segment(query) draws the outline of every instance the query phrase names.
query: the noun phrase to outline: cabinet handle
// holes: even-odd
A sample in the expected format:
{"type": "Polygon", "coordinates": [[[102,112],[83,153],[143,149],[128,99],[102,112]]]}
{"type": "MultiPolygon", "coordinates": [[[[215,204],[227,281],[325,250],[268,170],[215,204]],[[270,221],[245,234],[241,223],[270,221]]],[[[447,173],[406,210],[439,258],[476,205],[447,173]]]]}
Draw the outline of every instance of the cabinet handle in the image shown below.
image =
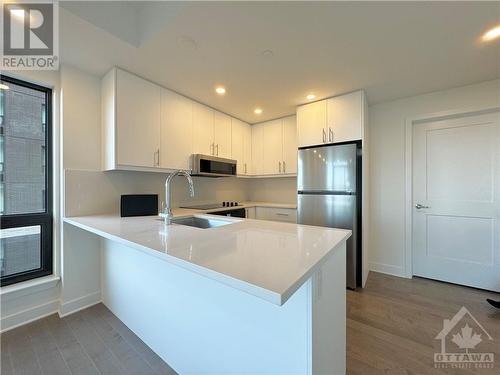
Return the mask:
{"type": "Polygon", "coordinates": [[[326,132],[324,128],[322,130],[323,139],[323,143],[326,143],[326,132]]]}
{"type": "Polygon", "coordinates": [[[218,153],[219,149],[219,145],[217,143],[216,148],[216,156],[220,155],[218,153]]]}
{"type": "Polygon", "coordinates": [[[281,173],[281,162],[279,162],[279,173],[281,173]]]}
{"type": "Polygon", "coordinates": [[[282,213],[276,213],[277,216],[284,216],[288,217],[289,215],[290,214],[282,213]]]}
{"type": "Polygon", "coordinates": [[[286,173],[286,164],[284,160],[283,163],[283,173],[286,173]]]}
{"type": "Polygon", "coordinates": [[[247,174],[247,163],[244,163],[244,173],[247,174]]]}
{"type": "Polygon", "coordinates": [[[334,141],[334,133],[331,127],[329,127],[329,141],[332,142],[334,141]]]}
{"type": "Polygon", "coordinates": [[[160,164],[160,151],[158,148],[157,151],[154,152],[154,166],[159,166],[160,164]]]}

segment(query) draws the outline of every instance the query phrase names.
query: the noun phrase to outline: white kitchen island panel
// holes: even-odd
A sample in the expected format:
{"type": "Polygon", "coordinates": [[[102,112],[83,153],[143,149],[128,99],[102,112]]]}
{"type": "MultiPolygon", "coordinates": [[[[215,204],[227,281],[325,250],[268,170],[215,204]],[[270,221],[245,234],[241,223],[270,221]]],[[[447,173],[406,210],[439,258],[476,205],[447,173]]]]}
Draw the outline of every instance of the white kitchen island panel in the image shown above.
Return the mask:
{"type": "Polygon", "coordinates": [[[118,242],[102,238],[101,284],[103,303],[147,344],[180,374],[323,374],[336,375],[345,374],[346,301],[345,296],[345,242],[334,250],[310,278],[281,306],[272,303],[204,276],[163,261],[118,242]]]}

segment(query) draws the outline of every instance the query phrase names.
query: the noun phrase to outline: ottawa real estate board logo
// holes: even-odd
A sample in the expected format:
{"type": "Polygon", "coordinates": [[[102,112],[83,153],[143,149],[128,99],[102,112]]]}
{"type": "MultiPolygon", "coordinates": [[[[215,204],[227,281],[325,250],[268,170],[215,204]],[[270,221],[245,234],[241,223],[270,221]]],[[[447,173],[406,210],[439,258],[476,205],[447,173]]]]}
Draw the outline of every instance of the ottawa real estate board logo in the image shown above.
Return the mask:
{"type": "Polygon", "coordinates": [[[451,319],[445,319],[443,322],[443,328],[438,334],[435,339],[440,341],[440,350],[434,353],[434,368],[440,368],[469,369],[489,369],[494,368],[494,354],[491,349],[494,344],[493,338],[473,315],[469,311],[466,307],[462,307],[451,319]]]}
{"type": "Polygon", "coordinates": [[[18,0],[14,2],[2,1],[1,21],[2,43],[2,54],[0,65],[0,70],[57,70],[59,65],[58,50],[58,1],[50,1],[30,2],[18,0]]]}

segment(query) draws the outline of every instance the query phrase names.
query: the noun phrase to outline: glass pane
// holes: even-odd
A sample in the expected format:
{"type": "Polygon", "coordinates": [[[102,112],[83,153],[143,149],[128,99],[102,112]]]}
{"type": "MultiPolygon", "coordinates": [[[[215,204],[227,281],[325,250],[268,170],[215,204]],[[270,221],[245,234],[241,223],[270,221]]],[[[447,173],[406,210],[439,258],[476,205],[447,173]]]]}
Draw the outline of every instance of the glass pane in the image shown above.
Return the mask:
{"type": "Polygon", "coordinates": [[[9,89],[1,89],[0,104],[0,171],[1,177],[0,182],[2,186],[0,190],[0,213],[4,215],[45,212],[45,172],[46,145],[45,134],[46,121],[45,116],[46,102],[45,93],[8,82],[3,82],[9,89]]]}
{"type": "Polygon", "coordinates": [[[27,227],[9,228],[0,230],[0,271],[2,277],[36,269],[41,267],[41,226],[25,226],[27,227]]]}

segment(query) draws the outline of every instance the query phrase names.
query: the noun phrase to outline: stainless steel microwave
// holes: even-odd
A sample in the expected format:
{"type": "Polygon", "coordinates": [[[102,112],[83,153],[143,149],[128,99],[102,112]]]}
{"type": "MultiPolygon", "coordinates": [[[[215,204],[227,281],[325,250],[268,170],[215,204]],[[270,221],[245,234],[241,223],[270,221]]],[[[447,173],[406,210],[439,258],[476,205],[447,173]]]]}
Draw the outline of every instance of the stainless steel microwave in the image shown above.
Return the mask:
{"type": "Polygon", "coordinates": [[[193,154],[192,157],[192,175],[196,176],[219,177],[235,176],[237,172],[237,161],[213,156],[198,154],[193,154]]]}

